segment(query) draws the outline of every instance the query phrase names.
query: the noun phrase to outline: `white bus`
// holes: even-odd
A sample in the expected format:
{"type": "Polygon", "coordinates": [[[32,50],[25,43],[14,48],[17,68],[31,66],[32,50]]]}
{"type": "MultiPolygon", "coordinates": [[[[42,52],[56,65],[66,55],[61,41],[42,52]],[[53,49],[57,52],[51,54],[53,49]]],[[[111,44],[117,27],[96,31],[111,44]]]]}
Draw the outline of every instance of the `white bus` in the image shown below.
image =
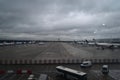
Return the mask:
{"type": "Polygon", "coordinates": [[[75,70],[65,67],[61,66],[57,66],[56,69],[59,73],[60,72],[65,76],[63,77],[69,78],[74,78],[76,80],[87,80],[87,73],[75,70]],[[70,77],[68,77],[68,76],[69,76],[70,77]]]}

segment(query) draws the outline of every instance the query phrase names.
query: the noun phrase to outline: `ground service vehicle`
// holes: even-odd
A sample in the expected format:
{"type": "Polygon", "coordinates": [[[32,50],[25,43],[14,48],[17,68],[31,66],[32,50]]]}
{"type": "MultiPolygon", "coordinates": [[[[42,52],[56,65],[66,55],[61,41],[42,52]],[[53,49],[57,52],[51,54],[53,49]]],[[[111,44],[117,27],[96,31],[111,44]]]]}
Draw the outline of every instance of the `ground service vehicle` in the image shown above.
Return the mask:
{"type": "Polygon", "coordinates": [[[90,61],[83,61],[82,64],[79,65],[82,67],[91,67],[92,66],[92,62],[90,61]]]}
{"type": "Polygon", "coordinates": [[[108,74],[109,73],[109,69],[108,65],[103,65],[102,68],[102,73],[104,74],[108,74]]]}

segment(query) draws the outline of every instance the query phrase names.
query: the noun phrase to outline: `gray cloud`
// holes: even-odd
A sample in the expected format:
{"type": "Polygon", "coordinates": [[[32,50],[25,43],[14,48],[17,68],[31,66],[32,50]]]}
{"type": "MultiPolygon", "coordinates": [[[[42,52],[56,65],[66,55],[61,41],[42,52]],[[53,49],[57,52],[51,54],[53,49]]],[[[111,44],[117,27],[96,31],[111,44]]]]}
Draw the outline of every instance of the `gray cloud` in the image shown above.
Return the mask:
{"type": "Polygon", "coordinates": [[[0,38],[15,39],[43,39],[52,40],[59,38],[59,37],[64,40],[87,39],[98,38],[103,38],[108,37],[106,38],[115,37],[120,37],[119,35],[120,29],[120,1],[116,0],[99,0],[101,1],[93,0],[0,0],[0,38]],[[101,25],[104,24],[106,25],[101,25]]]}

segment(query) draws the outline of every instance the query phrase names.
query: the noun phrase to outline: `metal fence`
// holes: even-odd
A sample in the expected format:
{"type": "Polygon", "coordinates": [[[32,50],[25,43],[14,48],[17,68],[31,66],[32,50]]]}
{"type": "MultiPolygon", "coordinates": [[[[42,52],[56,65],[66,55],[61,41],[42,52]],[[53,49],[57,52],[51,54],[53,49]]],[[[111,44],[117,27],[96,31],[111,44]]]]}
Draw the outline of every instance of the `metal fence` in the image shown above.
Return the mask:
{"type": "Polygon", "coordinates": [[[0,59],[0,64],[65,64],[78,63],[82,63],[84,61],[88,61],[88,60],[92,62],[93,63],[97,64],[98,63],[120,63],[120,59],[87,59],[81,58],[83,59],[45,59],[35,60],[29,59],[31,60],[25,59],[18,60],[20,59],[12,60],[6,60],[8,59],[4,60],[5,59],[1,60],[0,59]]]}

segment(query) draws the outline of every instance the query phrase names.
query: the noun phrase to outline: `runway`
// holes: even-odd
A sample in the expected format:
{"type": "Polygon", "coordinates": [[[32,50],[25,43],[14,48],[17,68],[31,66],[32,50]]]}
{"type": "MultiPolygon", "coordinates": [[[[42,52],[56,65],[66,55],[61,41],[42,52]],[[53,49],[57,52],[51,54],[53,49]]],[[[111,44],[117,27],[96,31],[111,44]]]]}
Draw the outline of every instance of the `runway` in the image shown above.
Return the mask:
{"type": "Polygon", "coordinates": [[[32,59],[36,60],[45,59],[57,59],[76,58],[95,59],[120,59],[120,49],[116,49],[112,51],[112,50],[109,49],[101,50],[96,49],[96,47],[87,46],[87,47],[76,44],[65,43],[53,42],[48,42],[43,45],[35,44],[24,44],[20,45],[6,46],[0,47],[0,59],[6,59],[10,60],[19,59],[32,59]]]}

